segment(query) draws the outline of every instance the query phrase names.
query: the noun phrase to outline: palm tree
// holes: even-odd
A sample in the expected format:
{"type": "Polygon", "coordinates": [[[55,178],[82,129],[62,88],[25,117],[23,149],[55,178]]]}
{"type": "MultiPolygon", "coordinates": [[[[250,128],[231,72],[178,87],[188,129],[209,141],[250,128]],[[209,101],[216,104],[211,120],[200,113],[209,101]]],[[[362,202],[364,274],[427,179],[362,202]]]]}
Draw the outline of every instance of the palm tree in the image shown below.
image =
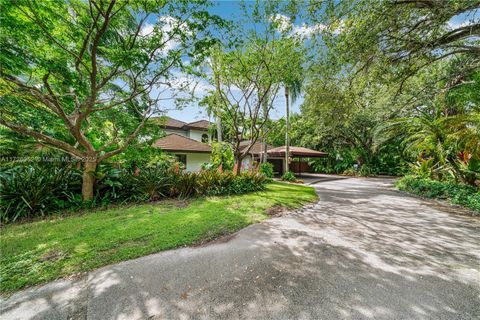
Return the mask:
{"type": "Polygon", "coordinates": [[[285,104],[286,122],[285,145],[286,146],[285,153],[285,173],[289,171],[289,163],[290,149],[289,151],[290,143],[289,135],[290,125],[289,119],[290,109],[290,103],[294,103],[301,94],[302,90],[302,80],[299,78],[295,78],[289,81],[285,81],[284,86],[285,104]]]}

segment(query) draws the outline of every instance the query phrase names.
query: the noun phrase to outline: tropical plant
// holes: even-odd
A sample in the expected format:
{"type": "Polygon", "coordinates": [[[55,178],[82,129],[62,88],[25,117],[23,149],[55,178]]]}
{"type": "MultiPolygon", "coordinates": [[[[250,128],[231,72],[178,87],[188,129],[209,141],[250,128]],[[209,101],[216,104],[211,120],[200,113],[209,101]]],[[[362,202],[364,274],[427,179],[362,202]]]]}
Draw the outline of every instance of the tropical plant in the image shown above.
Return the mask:
{"type": "Polygon", "coordinates": [[[272,179],[274,175],[273,166],[271,163],[267,162],[265,163],[261,163],[259,166],[259,172],[269,179],[272,179]]]}
{"type": "Polygon", "coordinates": [[[214,168],[222,168],[222,170],[232,170],[234,166],[234,156],[232,148],[230,144],[223,142],[213,142],[212,145],[211,161],[214,168]]]}
{"type": "Polygon", "coordinates": [[[296,180],[296,178],[293,172],[289,171],[285,172],[282,176],[282,180],[291,182],[295,182],[296,180]]]}
{"type": "Polygon", "coordinates": [[[53,211],[64,208],[69,207],[69,193],[78,191],[80,189],[79,178],[79,172],[70,166],[65,166],[61,167],[49,165],[38,166],[28,165],[24,165],[1,170],[0,176],[0,221],[5,222],[9,222],[14,221],[20,218],[27,218],[37,215],[45,215],[49,214],[53,211]]]}
{"type": "Polygon", "coordinates": [[[160,98],[158,93],[161,88],[167,89],[174,77],[173,72],[186,72],[198,64],[214,41],[208,29],[212,22],[221,27],[223,21],[205,10],[206,1],[152,1],[130,2],[112,0],[99,1],[2,1],[1,17],[0,62],[2,66],[0,86],[0,124],[70,155],[83,163],[82,192],[83,200],[92,200],[94,195],[95,171],[98,164],[105,160],[121,153],[133,143],[138,142],[138,135],[146,135],[147,119],[158,109],[160,98]],[[184,62],[188,56],[188,68],[184,62]]]}

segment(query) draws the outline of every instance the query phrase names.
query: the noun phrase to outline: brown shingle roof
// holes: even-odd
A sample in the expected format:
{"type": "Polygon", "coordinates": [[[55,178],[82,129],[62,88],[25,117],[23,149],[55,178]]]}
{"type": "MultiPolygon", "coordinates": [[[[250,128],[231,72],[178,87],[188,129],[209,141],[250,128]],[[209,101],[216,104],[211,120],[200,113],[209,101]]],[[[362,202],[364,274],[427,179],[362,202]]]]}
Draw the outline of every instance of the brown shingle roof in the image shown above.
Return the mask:
{"type": "Polygon", "coordinates": [[[207,131],[211,123],[206,120],[202,120],[196,121],[189,123],[166,116],[156,117],[152,118],[152,121],[154,121],[164,128],[169,129],[186,130],[190,129],[194,129],[203,131],[207,131]]]}
{"type": "MultiPolygon", "coordinates": [[[[296,156],[301,157],[327,157],[329,153],[314,150],[302,147],[300,147],[290,146],[289,149],[290,155],[294,157],[296,156]]],[[[268,150],[267,154],[270,156],[277,156],[284,157],[285,155],[285,151],[286,147],[284,146],[280,146],[282,147],[279,147],[268,150]]]]}
{"type": "Polygon", "coordinates": [[[188,128],[200,130],[208,130],[208,129],[211,124],[209,121],[205,120],[200,120],[198,121],[192,122],[185,125],[186,128],[188,128]]]}
{"type": "Polygon", "coordinates": [[[181,129],[188,123],[175,119],[171,118],[167,116],[160,116],[162,117],[156,117],[151,119],[154,121],[155,121],[160,124],[163,128],[172,129],[181,129]]]}
{"type": "Polygon", "coordinates": [[[211,147],[208,145],[175,133],[173,133],[157,140],[153,145],[153,146],[161,149],[167,151],[188,152],[207,153],[211,153],[211,147]]]}

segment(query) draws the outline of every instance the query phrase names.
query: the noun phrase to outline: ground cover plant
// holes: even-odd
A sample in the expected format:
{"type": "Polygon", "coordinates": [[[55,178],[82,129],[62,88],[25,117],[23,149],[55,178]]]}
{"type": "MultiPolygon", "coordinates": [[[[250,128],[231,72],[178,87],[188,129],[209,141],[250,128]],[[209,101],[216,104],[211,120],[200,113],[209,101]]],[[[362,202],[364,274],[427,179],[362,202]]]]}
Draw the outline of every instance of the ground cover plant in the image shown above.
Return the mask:
{"type": "Polygon", "coordinates": [[[42,220],[20,224],[10,224],[2,227],[0,238],[1,266],[0,290],[3,293],[9,293],[24,287],[46,282],[57,278],[91,270],[98,267],[160,251],[207,241],[232,232],[267,218],[266,209],[276,206],[295,208],[318,199],[312,187],[270,182],[263,191],[241,195],[201,197],[189,200],[169,200],[153,203],[125,206],[106,210],[90,211],[80,215],[56,216],[42,220]]]}
{"type": "Polygon", "coordinates": [[[422,197],[447,200],[454,204],[461,205],[471,209],[475,211],[477,215],[480,214],[480,191],[476,188],[471,186],[458,184],[450,182],[443,182],[427,178],[412,176],[407,176],[396,182],[396,187],[400,190],[409,192],[422,197]]]}

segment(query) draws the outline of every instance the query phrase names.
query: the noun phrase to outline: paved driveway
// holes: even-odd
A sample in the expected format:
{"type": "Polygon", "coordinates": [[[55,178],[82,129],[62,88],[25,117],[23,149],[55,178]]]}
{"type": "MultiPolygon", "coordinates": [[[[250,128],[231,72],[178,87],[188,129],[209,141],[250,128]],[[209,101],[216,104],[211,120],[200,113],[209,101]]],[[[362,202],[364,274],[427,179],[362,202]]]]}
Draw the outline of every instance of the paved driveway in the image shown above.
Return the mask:
{"type": "Polygon", "coordinates": [[[331,179],[315,184],[321,199],[318,204],[286,216],[272,219],[245,229],[228,239],[199,248],[187,248],[160,253],[102,268],[79,280],[64,280],[19,293],[2,303],[3,319],[65,319],[69,318],[92,319],[385,319],[480,319],[480,236],[478,219],[453,214],[452,209],[430,205],[423,201],[401,194],[391,189],[391,180],[377,179],[331,179]]]}

